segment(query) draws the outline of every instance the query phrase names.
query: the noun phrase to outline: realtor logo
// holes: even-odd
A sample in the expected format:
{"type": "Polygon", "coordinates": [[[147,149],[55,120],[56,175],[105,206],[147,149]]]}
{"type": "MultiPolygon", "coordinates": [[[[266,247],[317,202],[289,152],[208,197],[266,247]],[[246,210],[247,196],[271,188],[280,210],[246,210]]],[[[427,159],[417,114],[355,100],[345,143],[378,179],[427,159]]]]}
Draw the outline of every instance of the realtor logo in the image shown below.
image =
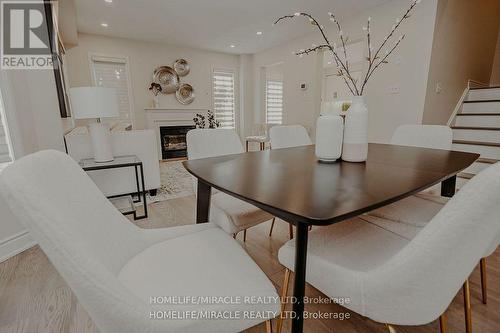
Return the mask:
{"type": "Polygon", "coordinates": [[[52,69],[52,58],[48,31],[43,1],[1,1],[1,8],[2,27],[1,40],[1,69],[52,69]]]}

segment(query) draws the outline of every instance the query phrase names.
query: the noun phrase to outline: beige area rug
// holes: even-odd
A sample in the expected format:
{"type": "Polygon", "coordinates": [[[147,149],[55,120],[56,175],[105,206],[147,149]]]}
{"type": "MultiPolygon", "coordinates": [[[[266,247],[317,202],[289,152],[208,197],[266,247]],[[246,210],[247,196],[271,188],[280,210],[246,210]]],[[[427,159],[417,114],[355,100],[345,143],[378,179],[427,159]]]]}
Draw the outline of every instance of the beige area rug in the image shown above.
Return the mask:
{"type": "Polygon", "coordinates": [[[149,194],[147,199],[149,203],[163,201],[183,197],[189,196],[194,194],[194,187],[193,178],[182,165],[182,161],[174,161],[170,162],[160,162],[160,170],[161,186],[158,190],[156,196],[150,196],[149,194]]]}

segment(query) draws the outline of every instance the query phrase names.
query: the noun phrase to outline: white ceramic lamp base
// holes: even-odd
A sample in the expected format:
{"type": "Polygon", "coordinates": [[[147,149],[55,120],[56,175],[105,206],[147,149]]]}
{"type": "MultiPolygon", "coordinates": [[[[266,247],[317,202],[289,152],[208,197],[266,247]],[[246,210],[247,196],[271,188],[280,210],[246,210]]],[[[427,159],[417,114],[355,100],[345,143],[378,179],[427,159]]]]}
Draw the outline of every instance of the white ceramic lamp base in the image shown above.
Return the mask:
{"type": "Polygon", "coordinates": [[[89,124],[89,131],[92,143],[94,154],[94,158],[96,162],[109,162],[114,160],[112,149],[109,136],[109,128],[102,123],[98,122],[89,124]]]}

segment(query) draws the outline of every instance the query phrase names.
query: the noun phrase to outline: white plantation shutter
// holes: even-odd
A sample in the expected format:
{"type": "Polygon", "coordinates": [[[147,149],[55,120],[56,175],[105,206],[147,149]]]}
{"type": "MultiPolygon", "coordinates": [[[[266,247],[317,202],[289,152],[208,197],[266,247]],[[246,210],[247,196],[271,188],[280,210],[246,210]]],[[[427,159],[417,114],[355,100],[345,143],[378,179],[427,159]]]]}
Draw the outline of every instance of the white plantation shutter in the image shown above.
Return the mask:
{"type": "Polygon", "coordinates": [[[235,128],[235,79],[234,72],[227,70],[214,70],[213,75],[213,101],[214,113],[216,120],[220,121],[221,127],[224,128],[235,128]]]}
{"type": "Polygon", "coordinates": [[[279,80],[267,79],[266,82],[266,122],[269,124],[277,124],[281,125],[283,118],[283,81],[279,80]]]}
{"type": "Polygon", "coordinates": [[[92,57],[92,67],[94,78],[94,82],[95,86],[99,86],[116,89],[119,99],[119,118],[113,118],[125,123],[131,123],[131,117],[129,95],[128,78],[129,74],[127,69],[127,65],[125,59],[100,57],[92,57]]]}
{"type": "Polygon", "coordinates": [[[0,95],[0,163],[4,163],[11,162],[12,158],[10,154],[8,142],[7,137],[7,130],[5,122],[4,114],[3,105],[1,98],[1,93],[0,95]]]}

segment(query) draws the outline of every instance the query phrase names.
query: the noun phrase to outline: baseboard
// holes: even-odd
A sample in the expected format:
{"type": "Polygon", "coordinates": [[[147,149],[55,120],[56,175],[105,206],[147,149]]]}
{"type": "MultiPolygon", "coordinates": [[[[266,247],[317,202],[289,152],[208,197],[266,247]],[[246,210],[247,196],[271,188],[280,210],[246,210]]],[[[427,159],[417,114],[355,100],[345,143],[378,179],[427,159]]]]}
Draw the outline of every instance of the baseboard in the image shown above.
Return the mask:
{"type": "Polygon", "coordinates": [[[27,230],[26,230],[0,241],[0,263],[30,248],[37,243],[32,239],[27,230]]]}

